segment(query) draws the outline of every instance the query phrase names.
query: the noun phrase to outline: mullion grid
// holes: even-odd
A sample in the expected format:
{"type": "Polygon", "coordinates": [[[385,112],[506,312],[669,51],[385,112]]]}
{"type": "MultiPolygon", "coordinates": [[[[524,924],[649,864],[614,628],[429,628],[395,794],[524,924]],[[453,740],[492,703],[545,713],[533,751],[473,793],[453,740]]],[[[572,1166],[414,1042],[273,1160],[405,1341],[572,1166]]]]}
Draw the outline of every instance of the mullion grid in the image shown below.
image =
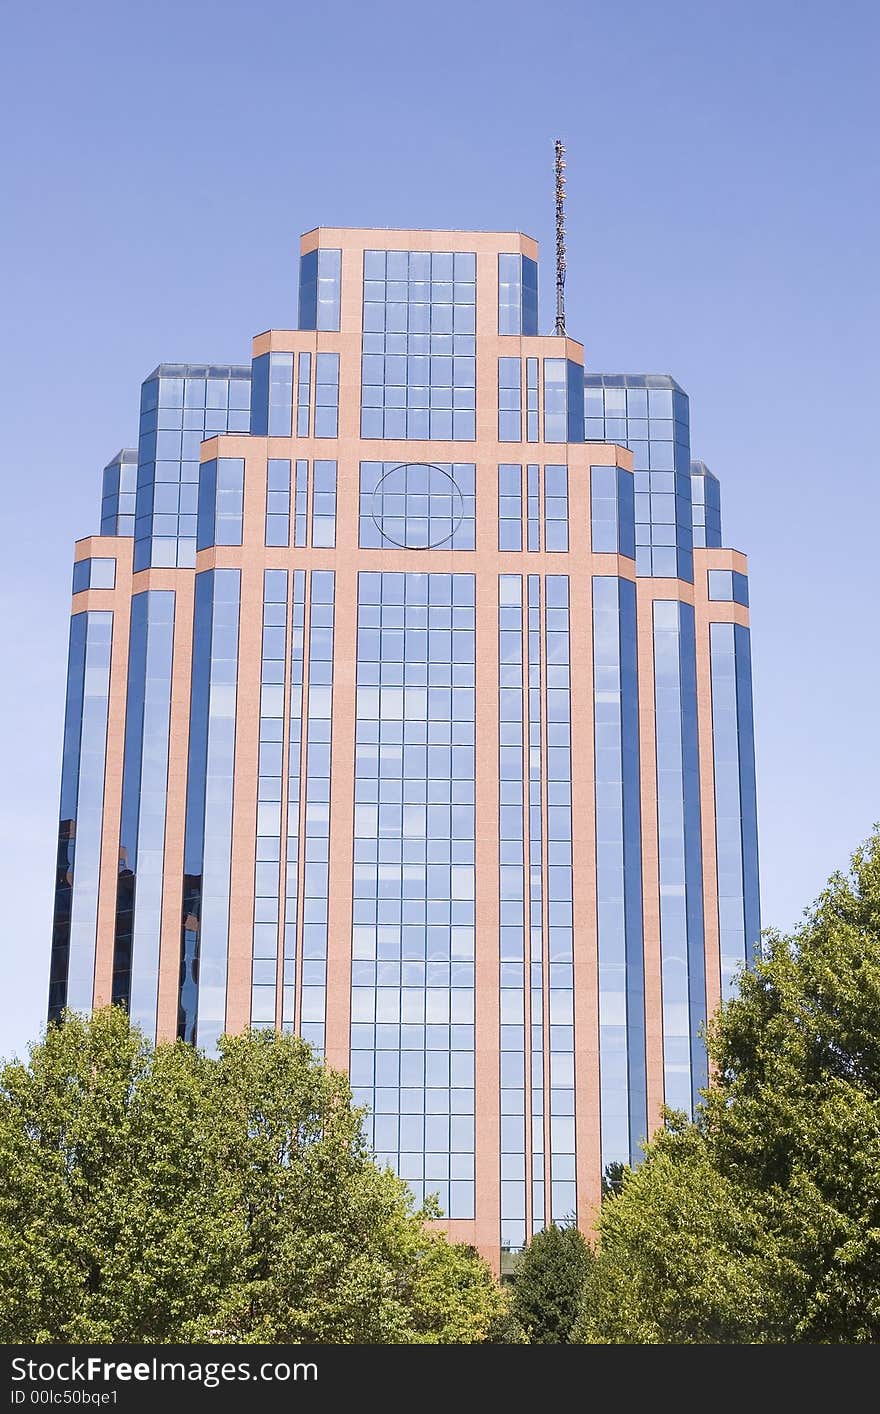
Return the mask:
{"type": "Polygon", "coordinates": [[[284,911],[283,915],[282,1030],[289,1032],[295,1030],[296,1006],[299,923],[299,861],[304,805],[302,798],[303,756],[303,697],[305,638],[306,573],[303,569],[292,572],[292,593],[290,635],[290,657],[287,750],[287,790],[284,911]]]}
{"type": "Polygon", "coordinates": [[[371,1110],[366,1129],[381,1159],[393,1165],[420,1200],[434,1192],[448,1217],[474,1216],[474,674],[474,576],[360,573],[359,582],[351,1076],[357,1099],[371,1110]]]}
{"type": "Polygon", "coordinates": [[[499,819],[500,1015],[501,1131],[500,1192],[501,1244],[504,1250],[520,1250],[526,1243],[529,1199],[526,1169],[529,1089],[526,1071],[525,886],[524,733],[523,660],[523,583],[521,574],[499,576],[499,819]]]}
{"type": "Polygon", "coordinates": [[[257,1028],[274,1029],[276,1019],[280,882],[283,833],[282,825],[283,807],[285,696],[285,673],[288,643],[288,572],[284,570],[265,570],[264,577],[258,789],[257,810],[252,974],[251,1025],[257,1028]]]}
{"type": "Polygon", "coordinates": [[[315,570],[310,573],[309,596],[309,656],[306,721],[304,850],[302,872],[302,926],[300,1006],[300,1033],[321,1055],[324,1051],[326,1028],[326,981],[329,896],[330,794],[335,572],[315,570]]]}

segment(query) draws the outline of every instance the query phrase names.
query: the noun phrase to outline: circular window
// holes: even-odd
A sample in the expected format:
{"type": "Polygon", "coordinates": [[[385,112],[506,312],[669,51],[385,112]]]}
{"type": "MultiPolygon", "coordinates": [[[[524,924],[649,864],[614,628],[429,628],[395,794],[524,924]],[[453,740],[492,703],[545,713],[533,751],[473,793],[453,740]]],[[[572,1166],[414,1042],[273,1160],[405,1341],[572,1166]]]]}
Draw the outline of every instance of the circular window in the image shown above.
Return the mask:
{"type": "Polygon", "coordinates": [[[464,504],[461,491],[450,473],[437,464],[407,463],[391,467],[382,477],[375,489],[372,500],[372,514],[374,522],[385,540],[400,548],[423,549],[439,547],[452,539],[463,518],[464,504]]]}

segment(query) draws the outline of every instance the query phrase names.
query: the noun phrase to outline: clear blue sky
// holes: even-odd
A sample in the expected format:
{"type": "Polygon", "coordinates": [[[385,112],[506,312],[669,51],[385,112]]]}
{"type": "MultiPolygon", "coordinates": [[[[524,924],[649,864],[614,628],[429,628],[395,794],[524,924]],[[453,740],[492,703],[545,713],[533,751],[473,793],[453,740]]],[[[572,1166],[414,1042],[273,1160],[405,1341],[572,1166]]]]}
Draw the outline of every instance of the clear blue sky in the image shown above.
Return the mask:
{"type": "Polygon", "coordinates": [[[722,479],[725,542],[750,554],[764,922],[789,927],[880,814],[878,614],[878,168],[880,10],[872,0],[738,0],[738,4],[594,0],[529,6],[513,0],[304,4],[291,0],[157,0],[145,7],[109,0],[32,0],[7,12],[0,83],[6,153],[2,183],[2,590],[0,1055],[20,1048],[40,1027],[45,1008],[73,539],[99,530],[100,468],[136,436],[139,383],[158,361],[248,361],[253,333],[294,324],[298,234],[318,224],[524,229],[543,243],[543,327],[550,329],[553,137],[569,144],[569,325],[595,371],[671,371],[691,395],[693,449],[722,479]]]}

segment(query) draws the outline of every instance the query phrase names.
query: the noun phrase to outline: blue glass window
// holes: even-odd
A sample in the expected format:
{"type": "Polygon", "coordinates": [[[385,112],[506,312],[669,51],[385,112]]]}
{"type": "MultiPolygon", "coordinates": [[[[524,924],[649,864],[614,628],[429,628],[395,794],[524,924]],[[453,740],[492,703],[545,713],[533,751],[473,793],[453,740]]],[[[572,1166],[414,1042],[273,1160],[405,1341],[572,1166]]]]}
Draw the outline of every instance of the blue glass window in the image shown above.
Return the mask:
{"type": "MultiPolygon", "coordinates": [[[[297,570],[292,573],[293,586],[291,610],[290,645],[290,677],[286,830],[286,845],[284,853],[286,860],[282,1018],[282,1029],[292,1031],[295,1023],[298,916],[300,897],[300,855],[303,763],[303,691],[305,648],[305,571],[297,570]]],[[[328,630],[323,626],[325,637],[328,630]]]]}
{"type": "Polygon", "coordinates": [[[285,702],[285,670],[287,647],[288,571],[267,569],[264,573],[258,780],[252,969],[251,1026],[273,1028],[276,1020],[279,912],[281,892],[281,873],[283,746],[285,702]]]}
{"type": "Polygon", "coordinates": [[[340,325],[341,271],[341,250],[321,248],[307,253],[300,259],[299,313],[298,328],[304,330],[338,331],[340,325]]]}
{"type": "Polygon", "coordinates": [[[226,1005],[226,966],[228,946],[233,784],[235,746],[240,588],[240,570],[218,569],[195,575],[193,653],[185,832],[178,1035],[211,1051],[224,1028],[226,1005]]]}
{"type": "Polygon", "coordinates": [[[544,488],[545,548],[548,552],[569,550],[568,504],[568,466],[551,464],[544,467],[544,488]]]}
{"type": "Polygon", "coordinates": [[[499,503],[498,518],[498,548],[502,551],[522,551],[523,496],[522,491],[522,466],[518,464],[500,464],[498,468],[498,487],[499,503]]]}
{"type": "Polygon", "coordinates": [[[708,596],[711,601],[732,601],[748,607],[748,576],[736,571],[717,569],[709,569],[708,574],[708,596]]]}
{"type": "Polygon", "coordinates": [[[304,352],[298,355],[297,412],[296,432],[298,437],[305,437],[309,436],[310,420],[311,368],[312,357],[310,353],[304,352]]]}
{"type": "Polygon", "coordinates": [[[501,253],[498,258],[498,333],[504,335],[537,335],[537,263],[519,254],[501,253]]]}
{"type": "Polygon", "coordinates": [[[310,582],[308,673],[305,756],[305,853],[301,871],[303,903],[302,946],[302,980],[300,992],[300,1034],[322,1054],[325,1045],[326,989],[330,852],[330,795],[335,575],[332,571],[311,571],[310,582]]]}
{"type": "Polygon", "coordinates": [[[635,554],[634,499],[633,476],[624,467],[596,466],[590,467],[591,511],[591,545],[594,553],[614,553],[633,558],[635,554]]]}
{"type": "Polygon", "coordinates": [[[599,1006],[601,1164],[639,1162],[639,1145],[647,1133],[647,1111],[641,851],[639,717],[635,583],[620,577],[593,577],[593,639],[599,1006]]]}
{"type": "Polygon", "coordinates": [[[124,449],[104,468],[103,477],[101,517],[101,535],[133,536],[135,523],[138,455],[136,449],[124,449]]]}
{"type": "Polygon", "coordinates": [[[420,1200],[433,1191],[448,1217],[474,1217],[475,705],[475,583],[472,574],[359,574],[351,1020],[351,1076],[357,1100],[369,1104],[368,1135],[382,1161],[390,1162],[420,1200]]]}
{"type": "Polygon", "coordinates": [[[364,253],[364,285],[361,436],[365,438],[455,440],[475,439],[476,361],[475,357],[476,259],[472,253],[373,251],[364,253]]]}
{"type": "Polygon", "coordinates": [[[701,823],[694,606],[675,600],[654,600],[653,613],[654,675],[662,985],[665,1102],[691,1115],[708,1078],[706,1051],[699,1032],[706,1019],[701,823]]]}
{"type": "Polygon", "coordinates": [[[71,616],[57,865],[50,982],[49,1020],[58,1020],[64,1007],[87,1012],[93,1003],[97,919],[113,616],[110,611],[91,611],[71,616]]]}
{"type": "Polygon", "coordinates": [[[331,548],[335,546],[336,536],[336,502],[337,462],[332,460],[316,460],[313,464],[312,497],[312,546],[316,548],[331,548]]]}
{"type": "Polygon", "coordinates": [[[269,458],[267,466],[267,492],[265,534],[265,545],[270,546],[288,546],[290,536],[291,488],[291,460],[269,458]]]}
{"type": "Polygon", "coordinates": [[[318,353],[316,357],[316,381],[314,435],[318,438],[335,438],[338,434],[339,385],[339,355],[335,353],[318,353]]]}
{"type": "Polygon", "coordinates": [[[498,362],[498,441],[511,441],[518,442],[522,440],[522,362],[521,358],[499,357],[498,362]]]}
{"type": "Polygon", "coordinates": [[[76,561],[73,568],[73,594],[90,589],[111,589],[115,588],[116,561],[115,557],[95,557],[76,561]]]}
{"type": "Polygon", "coordinates": [[[201,550],[217,545],[242,545],[243,512],[244,459],[222,457],[202,463],[198,491],[198,519],[197,548],[201,550]]]}
{"type": "Polygon", "coordinates": [[[381,548],[390,545],[412,549],[437,548],[471,550],[475,548],[475,464],[362,462],[360,468],[359,542],[361,548],[381,548]]]}
{"type": "Polygon", "coordinates": [[[133,1021],[152,1038],[156,1038],[159,956],[162,918],[164,855],[175,600],[174,591],[152,590],[132,597],[116,907],[112,993],[113,1003],[126,1005],[133,1021]]]}
{"type": "Polygon", "coordinates": [[[741,625],[714,622],[710,627],[716,855],[718,890],[719,930],[722,997],[726,999],[734,992],[737,976],[743,967],[752,965],[760,937],[757,824],[751,670],[749,629],[741,625]]]}
{"type": "Polygon", "coordinates": [[[527,441],[534,442],[539,441],[538,372],[539,359],[530,357],[525,360],[526,370],[527,401],[526,406],[527,441]]]}
{"type": "Polygon", "coordinates": [[[233,366],[161,365],[143,386],[134,536],[134,571],[152,567],[195,566],[200,445],[205,439],[222,432],[248,431],[251,369],[233,366]]]}
{"type": "MultiPolygon", "coordinates": [[[[526,1007],[527,1003],[525,958],[526,896],[524,784],[525,780],[524,651],[523,581],[520,575],[499,576],[499,861],[500,972],[501,1128],[500,1192],[502,1248],[515,1250],[524,1247],[527,1235],[527,1154],[531,1178],[531,1154],[526,1141],[526,1007]]],[[[543,1189],[543,1122],[539,1115],[537,1126],[538,1179],[543,1189]]],[[[538,1053],[538,1076],[543,1080],[543,1042],[538,1053]]],[[[542,1034],[542,1007],[538,1005],[536,1028],[542,1034]]],[[[501,468],[515,473],[521,486],[522,467],[501,468]]],[[[521,499],[517,527],[521,541],[521,499]]]]}

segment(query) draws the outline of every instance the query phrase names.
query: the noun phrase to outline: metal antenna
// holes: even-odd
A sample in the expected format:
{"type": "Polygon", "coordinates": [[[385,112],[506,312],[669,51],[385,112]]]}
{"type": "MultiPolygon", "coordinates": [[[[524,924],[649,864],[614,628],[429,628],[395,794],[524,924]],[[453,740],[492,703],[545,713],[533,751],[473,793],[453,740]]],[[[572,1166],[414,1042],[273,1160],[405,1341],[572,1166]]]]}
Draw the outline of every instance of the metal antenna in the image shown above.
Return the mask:
{"type": "Polygon", "coordinates": [[[565,309],[565,280],[566,268],[565,217],[566,179],[564,174],[566,165],[565,158],[566,149],[562,141],[557,139],[555,143],[555,190],[556,226],[556,334],[564,336],[566,332],[565,309]]]}

